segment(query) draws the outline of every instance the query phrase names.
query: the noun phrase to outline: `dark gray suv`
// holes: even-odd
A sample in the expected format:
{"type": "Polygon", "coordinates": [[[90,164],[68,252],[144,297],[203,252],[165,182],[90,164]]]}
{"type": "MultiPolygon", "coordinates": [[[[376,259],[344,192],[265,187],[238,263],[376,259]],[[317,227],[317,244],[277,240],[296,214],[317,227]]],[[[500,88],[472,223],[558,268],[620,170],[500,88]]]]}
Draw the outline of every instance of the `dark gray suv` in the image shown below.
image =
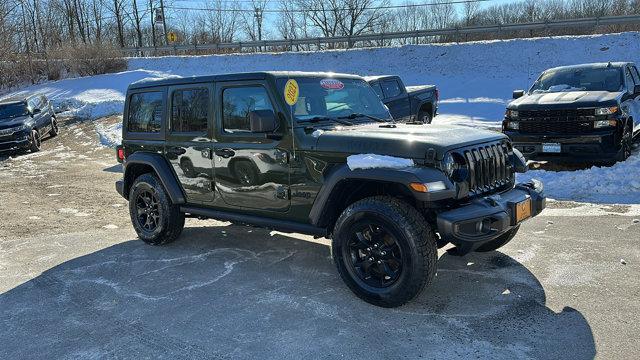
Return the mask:
{"type": "Polygon", "coordinates": [[[47,135],[53,137],[57,135],[59,130],[55,114],[49,100],[43,95],[37,94],[9,98],[0,100],[0,151],[14,151],[18,150],[36,152],[40,150],[41,142],[42,138],[47,135]]]}

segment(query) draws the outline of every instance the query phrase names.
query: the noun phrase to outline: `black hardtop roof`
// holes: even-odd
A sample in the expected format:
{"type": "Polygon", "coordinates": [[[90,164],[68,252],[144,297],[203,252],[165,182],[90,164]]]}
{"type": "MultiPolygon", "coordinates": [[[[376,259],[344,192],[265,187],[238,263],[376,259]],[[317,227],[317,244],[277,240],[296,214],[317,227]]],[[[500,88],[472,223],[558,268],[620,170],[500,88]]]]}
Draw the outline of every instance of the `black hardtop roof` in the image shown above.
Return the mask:
{"type": "Polygon", "coordinates": [[[211,75],[183,77],[174,77],[156,80],[143,80],[129,84],[129,90],[138,89],[161,86],[184,85],[184,84],[223,81],[263,80],[269,77],[274,78],[301,77],[315,77],[338,78],[364,79],[358,75],[326,72],[309,72],[287,71],[263,71],[261,72],[247,72],[211,75]]]}
{"type": "Polygon", "coordinates": [[[548,69],[544,72],[553,71],[567,69],[572,69],[589,68],[591,69],[613,67],[611,68],[621,68],[628,65],[636,65],[632,62],[603,62],[599,63],[591,63],[579,64],[563,66],[556,67],[548,69]]]}

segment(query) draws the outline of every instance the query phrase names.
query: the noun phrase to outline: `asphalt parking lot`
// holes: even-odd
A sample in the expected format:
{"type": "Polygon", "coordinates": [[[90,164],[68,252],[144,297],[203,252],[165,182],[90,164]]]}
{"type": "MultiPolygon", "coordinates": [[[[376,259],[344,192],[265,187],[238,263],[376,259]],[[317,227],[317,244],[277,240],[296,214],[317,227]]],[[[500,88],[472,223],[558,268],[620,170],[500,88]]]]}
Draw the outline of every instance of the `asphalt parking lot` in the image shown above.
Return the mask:
{"type": "Polygon", "coordinates": [[[3,220],[0,226],[0,358],[215,358],[232,359],[369,358],[462,358],[611,359],[634,358],[640,351],[640,289],[637,278],[640,273],[640,212],[637,206],[584,205],[554,201],[542,215],[524,224],[516,238],[501,251],[457,257],[441,251],[436,280],[417,300],[395,310],[375,307],[356,298],[341,281],[331,261],[327,240],[211,221],[189,220],[180,241],[164,247],[150,247],[137,240],[131,228],[125,201],[116,194],[112,184],[119,176],[112,150],[100,148],[91,136],[91,124],[65,122],[61,136],[44,143],[42,153],[0,160],[0,194],[3,220]]]}

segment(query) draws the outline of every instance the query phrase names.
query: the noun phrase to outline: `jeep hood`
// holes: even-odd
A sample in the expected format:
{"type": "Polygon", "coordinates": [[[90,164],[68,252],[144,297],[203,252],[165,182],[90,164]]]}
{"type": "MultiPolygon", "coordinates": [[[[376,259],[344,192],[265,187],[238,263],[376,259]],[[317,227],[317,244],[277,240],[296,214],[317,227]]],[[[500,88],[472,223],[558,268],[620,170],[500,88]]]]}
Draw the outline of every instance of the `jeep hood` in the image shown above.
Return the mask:
{"type": "Polygon", "coordinates": [[[27,123],[31,120],[31,116],[18,116],[20,117],[8,118],[0,118],[0,130],[3,129],[11,128],[13,127],[20,126],[27,123]]]}
{"type": "Polygon", "coordinates": [[[451,125],[420,125],[396,124],[396,128],[389,128],[381,127],[378,123],[351,128],[347,127],[339,130],[325,131],[317,137],[316,150],[321,151],[355,154],[370,153],[406,158],[419,159],[424,159],[428,150],[433,148],[436,152],[436,159],[440,160],[447,151],[466,146],[505,139],[506,136],[498,132],[451,125]]]}
{"type": "Polygon", "coordinates": [[[566,92],[535,93],[524,96],[511,102],[508,106],[509,109],[520,110],[532,110],[544,108],[547,109],[554,106],[563,107],[593,107],[615,105],[622,94],[621,92],[591,91],[568,91],[566,92]]]}

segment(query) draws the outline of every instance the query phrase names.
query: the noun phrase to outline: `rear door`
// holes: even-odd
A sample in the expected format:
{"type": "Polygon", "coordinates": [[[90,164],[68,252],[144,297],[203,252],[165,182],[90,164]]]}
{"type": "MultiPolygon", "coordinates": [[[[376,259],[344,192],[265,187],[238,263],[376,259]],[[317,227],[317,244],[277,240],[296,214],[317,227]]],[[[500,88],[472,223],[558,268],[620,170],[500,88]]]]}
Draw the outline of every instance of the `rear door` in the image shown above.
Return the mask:
{"type": "Polygon", "coordinates": [[[217,199],[216,205],[232,209],[243,208],[261,210],[269,212],[286,212],[290,206],[289,191],[289,155],[291,147],[291,142],[269,137],[262,133],[252,133],[250,128],[249,113],[255,110],[271,110],[275,112],[275,100],[269,92],[265,81],[241,81],[237,82],[216,82],[216,103],[222,104],[217,110],[217,124],[215,131],[214,159],[216,183],[216,188],[222,199],[217,199]]]}
{"type": "Polygon", "coordinates": [[[398,79],[394,78],[387,79],[380,82],[385,99],[384,102],[388,107],[393,118],[397,120],[409,120],[410,112],[410,103],[406,92],[403,86],[398,79]]]}
{"type": "Polygon", "coordinates": [[[214,198],[213,183],[214,176],[211,158],[212,143],[213,109],[212,103],[213,85],[205,83],[169,87],[168,93],[168,123],[165,147],[165,156],[172,166],[185,193],[187,202],[193,204],[206,204],[212,202],[214,198]]]}

